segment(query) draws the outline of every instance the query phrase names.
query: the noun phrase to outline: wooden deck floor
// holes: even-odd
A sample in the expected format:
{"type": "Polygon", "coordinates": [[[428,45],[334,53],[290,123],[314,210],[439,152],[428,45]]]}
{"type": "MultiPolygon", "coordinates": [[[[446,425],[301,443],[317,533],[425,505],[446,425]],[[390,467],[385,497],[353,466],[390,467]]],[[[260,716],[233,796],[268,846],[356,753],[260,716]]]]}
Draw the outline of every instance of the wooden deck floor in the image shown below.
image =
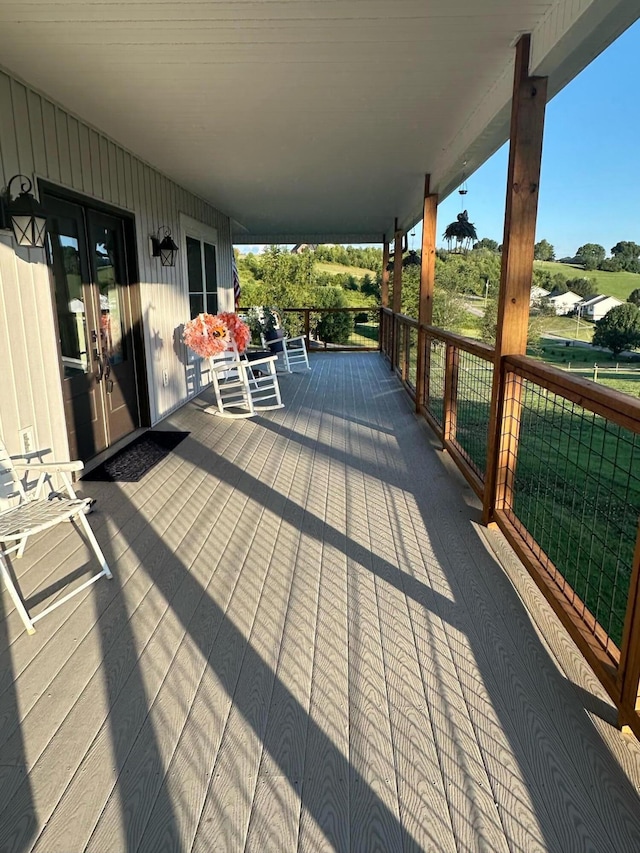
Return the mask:
{"type": "MultiPolygon", "coordinates": [[[[91,521],[116,576],[103,580],[39,623],[37,634],[28,638],[4,594],[0,622],[0,851],[132,853],[136,851],[274,851],[373,851],[623,853],[640,850],[639,748],[604,721],[611,709],[574,648],[500,539],[479,529],[477,503],[411,410],[408,399],[377,354],[316,356],[311,373],[281,378],[285,409],[248,421],[227,421],[204,413],[206,394],[170,417],[160,428],[191,430],[188,438],[138,484],[87,483],[85,489],[99,500],[91,521]]],[[[16,567],[25,596],[34,596],[87,559],[79,539],[67,524],[58,535],[34,542],[16,567]]]]}

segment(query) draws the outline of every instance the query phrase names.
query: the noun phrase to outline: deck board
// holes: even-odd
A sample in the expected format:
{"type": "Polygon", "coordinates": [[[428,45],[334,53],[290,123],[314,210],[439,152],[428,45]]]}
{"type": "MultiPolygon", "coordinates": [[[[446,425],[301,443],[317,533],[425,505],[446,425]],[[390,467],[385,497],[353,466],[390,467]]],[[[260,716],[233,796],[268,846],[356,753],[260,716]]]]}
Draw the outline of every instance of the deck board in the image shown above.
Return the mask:
{"type": "MultiPolygon", "coordinates": [[[[478,526],[478,502],[414,412],[397,380],[377,354],[316,356],[311,372],[281,377],[285,408],[240,422],[204,414],[208,391],[157,427],[190,430],[189,437],[137,484],[81,483],[81,490],[99,499],[90,520],[114,572],[39,623],[34,638],[26,635],[4,590],[0,626],[0,850],[16,853],[274,851],[393,851],[552,853],[587,850],[609,853],[640,849],[640,748],[592,712],[611,710],[604,694],[553,614],[499,535],[478,526]]],[[[68,525],[32,543],[16,570],[23,590],[31,596],[87,562],[86,550],[68,525]]]]}

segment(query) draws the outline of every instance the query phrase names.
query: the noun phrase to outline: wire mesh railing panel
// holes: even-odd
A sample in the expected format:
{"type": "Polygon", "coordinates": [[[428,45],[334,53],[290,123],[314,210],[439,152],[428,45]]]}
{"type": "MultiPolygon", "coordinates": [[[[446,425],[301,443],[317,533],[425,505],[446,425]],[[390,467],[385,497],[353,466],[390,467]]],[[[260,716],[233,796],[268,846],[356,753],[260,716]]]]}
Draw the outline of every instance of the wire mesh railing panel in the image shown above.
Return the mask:
{"type": "Polygon", "coordinates": [[[508,467],[505,509],[529,546],[569,599],[580,616],[607,649],[612,641],[618,649],[621,645],[640,507],[640,437],[633,432],[589,411],[581,406],[526,379],[507,385],[513,389],[512,399],[507,399],[505,411],[520,411],[517,453],[507,452],[508,467]]]}
{"type": "Polygon", "coordinates": [[[378,349],[380,330],[380,309],[376,307],[325,309],[315,308],[287,308],[283,310],[285,328],[289,336],[308,334],[309,349],[326,351],[378,349]]]}
{"type": "Polygon", "coordinates": [[[396,339],[395,343],[396,347],[396,367],[401,376],[405,376],[406,360],[406,350],[407,334],[408,330],[405,324],[397,321],[396,328],[396,339]]]}
{"type": "Polygon", "coordinates": [[[417,380],[418,352],[418,328],[412,327],[408,329],[408,354],[407,377],[407,381],[412,388],[416,390],[417,380]]]}
{"type": "Polygon", "coordinates": [[[427,337],[426,345],[429,354],[427,363],[428,373],[428,388],[426,396],[426,409],[437,424],[443,428],[444,422],[444,408],[446,365],[446,346],[444,342],[437,339],[427,337]]]}
{"type": "Polygon", "coordinates": [[[493,363],[458,348],[457,402],[456,434],[455,441],[461,452],[480,479],[484,480],[487,456],[488,434],[493,378],[493,363]]]}

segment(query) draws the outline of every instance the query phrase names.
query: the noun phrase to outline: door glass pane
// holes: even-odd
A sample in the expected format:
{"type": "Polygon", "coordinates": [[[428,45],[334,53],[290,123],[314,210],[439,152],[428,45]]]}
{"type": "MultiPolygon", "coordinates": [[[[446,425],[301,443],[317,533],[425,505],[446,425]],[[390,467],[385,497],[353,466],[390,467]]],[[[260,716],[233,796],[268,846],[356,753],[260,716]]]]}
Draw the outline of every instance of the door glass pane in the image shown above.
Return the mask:
{"type": "Polygon", "coordinates": [[[53,274],[56,306],[63,368],[65,379],[88,371],[88,331],[81,272],[81,267],[77,226],[74,220],[60,217],[50,219],[48,231],[48,247],[53,274]]]}
{"type": "Polygon", "coordinates": [[[187,236],[186,238],[187,256],[188,280],[188,287],[190,300],[191,316],[193,317],[204,311],[202,259],[201,246],[199,241],[187,236]]]}
{"type": "Polygon", "coordinates": [[[207,308],[210,313],[217,313],[218,308],[217,285],[216,254],[215,246],[204,242],[204,255],[206,283],[206,296],[207,308]]]}
{"type": "Polygon", "coordinates": [[[112,366],[122,363],[127,357],[125,346],[124,315],[121,303],[121,289],[118,285],[123,282],[118,281],[117,250],[117,233],[110,228],[100,228],[95,247],[95,254],[100,306],[100,332],[103,352],[112,366]]]}

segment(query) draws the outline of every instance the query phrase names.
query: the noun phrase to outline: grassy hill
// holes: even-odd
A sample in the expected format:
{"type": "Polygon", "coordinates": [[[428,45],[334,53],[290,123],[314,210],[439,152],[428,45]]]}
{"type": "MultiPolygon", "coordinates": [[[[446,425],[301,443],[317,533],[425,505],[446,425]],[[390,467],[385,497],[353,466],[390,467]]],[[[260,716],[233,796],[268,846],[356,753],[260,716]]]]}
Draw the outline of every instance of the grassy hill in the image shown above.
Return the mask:
{"type": "Polygon", "coordinates": [[[368,275],[375,280],[376,273],[369,269],[343,265],[338,263],[321,261],[316,261],[314,265],[316,271],[328,273],[333,275],[338,274],[345,274],[354,276],[354,278],[361,278],[368,275]]]}
{"type": "Polygon", "coordinates": [[[553,275],[559,273],[568,278],[585,277],[597,280],[599,292],[625,301],[633,289],[640,288],[640,275],[628,272],[585,271],[581,266],[545,261],[534,261],[534,267],[546,270],[553,275]]]}

